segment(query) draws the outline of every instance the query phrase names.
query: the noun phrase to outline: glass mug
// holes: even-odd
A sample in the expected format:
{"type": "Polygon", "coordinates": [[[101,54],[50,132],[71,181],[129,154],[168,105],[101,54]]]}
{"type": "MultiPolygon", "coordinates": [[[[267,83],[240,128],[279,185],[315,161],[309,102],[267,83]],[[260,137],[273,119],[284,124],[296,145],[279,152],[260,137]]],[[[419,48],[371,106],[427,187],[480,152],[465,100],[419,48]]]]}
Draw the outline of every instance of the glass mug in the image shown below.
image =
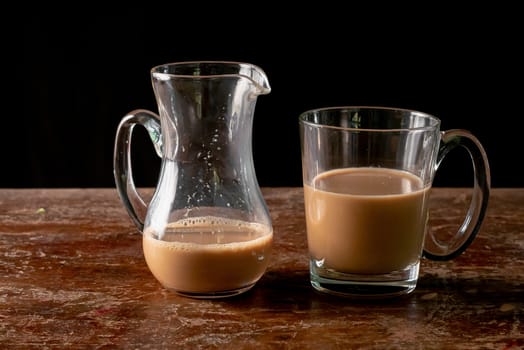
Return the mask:
{"type": "Polygon", "coordinates": [[[487,208],[490,189],[490,172],[487,156],[479,140],[467,130],[454,129],[440,132],[440,121],[437,117],[417,111],[383,107],[359,106],[344,106],[305,111],[299,118],[306,222],[311,285],[318,291],[336,295],[360,298],[392,297],[410,293],[415,289],[419,275],[420,260],[422,256],[435,260],[450,260],[462,253],[474,239],[481,226],[487,208]],[[473,162],[474,184],[468,211],[461,226],[452,237],[444,241],[435,236],[428,226],[430,189],[438,167],[449,152],[459,146],[467,150],[473,162]]]}
{"type": "Polygon", "coordinates": [[[257,181],[252,156],[252,124],[257,96],[270,93],[270,87],[265,73],[258,67],[249,63],[214,61],[166,63],[151,69],[151,79],[160,115],[146,110],[134,110],[124,117],[118,125],[114,150],[114,176],[119,195],[130,216],[142,234],[144,257],[152,273],[163,286],[181,295],[196,298],[222,298],[236,295],[251,289],[264,273],[269,263],[273,239],[271,218],[257,181]],[[151,201],[147,205],[136,189],[132,176],[131,157],[131,142],[132,130],[137,124],[146,128],[158,154],[162,159],[159,178],[151,201]]]}

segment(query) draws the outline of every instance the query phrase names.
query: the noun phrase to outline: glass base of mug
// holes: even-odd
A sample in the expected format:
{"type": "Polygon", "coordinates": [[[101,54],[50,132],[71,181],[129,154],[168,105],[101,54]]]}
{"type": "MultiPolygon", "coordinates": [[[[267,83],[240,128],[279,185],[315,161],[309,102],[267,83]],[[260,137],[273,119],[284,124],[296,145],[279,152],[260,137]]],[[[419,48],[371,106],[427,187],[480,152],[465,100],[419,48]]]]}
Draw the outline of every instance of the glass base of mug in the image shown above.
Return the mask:
{"type": "Polygon", "coordinates": [[[191,292],[183,291],[167,288],[172,291],[181,296],[190,298],[199,299],[217,299],[233,297],[242,294],[246,292],[254,287],[255,283],[241,288],[223,291],[211,292],[191,292]]]}
{"type": "Polygon", "coordinates": [[[360,299],[378,299],[396,297],[411,293],[416,288],[419,272],[420,262],[413,264],[402,270],[384,274],[353,274],[337,272],[331,270],[316,266],[314,260],[310,260],[310,282],[314,289],[320,292],[338,296],[360,299]]]}

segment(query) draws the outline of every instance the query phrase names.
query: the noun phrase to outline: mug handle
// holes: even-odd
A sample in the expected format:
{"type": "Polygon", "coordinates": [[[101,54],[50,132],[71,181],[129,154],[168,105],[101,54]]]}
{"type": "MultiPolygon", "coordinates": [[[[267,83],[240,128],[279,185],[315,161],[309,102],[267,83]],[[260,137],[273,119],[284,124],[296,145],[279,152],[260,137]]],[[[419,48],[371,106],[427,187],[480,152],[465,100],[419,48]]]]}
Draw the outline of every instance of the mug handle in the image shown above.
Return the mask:
{"type": "Polygon", "coordinates": [[[470,131],[459,129],[454,129],[441,132],[441,142],[437,157],[436,167],[435,172],[447,154],[458,146],[463,147],[469,154],[472,161],[474,177],[474,184],[470,204],[463,222],[459,229],[452,238],[445,242],[439,239],[428,229],[424,247],[423,254],[427,259],[444,261],[453,259],[463,253],[472,242],[480,229],[486,213],[490,191],[490,170],[487,156],[483,147],[477,138],[470,131]]]}
{"type": "Polygon", "coordinates": [[[131,139],[134,126],[139,125],[145,127],[153,143],[156,152],[159,157],[162,157],[162,144],[160,119],[158,115],[150,111],[141,109],[137,109],[127,114],[120,122],[117,128],[114,150],[113,163],[115,181],[119,196],[133,221],[140,231],[142,232],[147,211],[147,206],[142,198],[137,191],[135,185],[132,172],[131,157],[131,139]]]}

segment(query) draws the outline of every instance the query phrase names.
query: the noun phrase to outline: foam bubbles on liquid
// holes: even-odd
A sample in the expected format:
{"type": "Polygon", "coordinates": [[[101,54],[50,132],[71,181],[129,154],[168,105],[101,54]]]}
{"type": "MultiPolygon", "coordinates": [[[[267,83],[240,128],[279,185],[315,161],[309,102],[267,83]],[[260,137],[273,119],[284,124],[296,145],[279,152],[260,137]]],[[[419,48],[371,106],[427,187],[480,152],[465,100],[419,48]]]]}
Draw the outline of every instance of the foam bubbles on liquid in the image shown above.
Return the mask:
{"type": "Polygon", "coordinates": [[[207,247],[215,249],[217,245],[225,249],[241,249],[254,244],[261,244],[261,241],[272,240],[272,227],[262,224],[211,216],[197,217],[187,218],[168,224],[164,232],[162,240],[157,240],[158,234],[149,228],[144,231],[144,239],[152,240],[156,244],[163,245],[167,245],[172,249],[176,249],[191,250],[196,248],[203,249],[207,247]]]}

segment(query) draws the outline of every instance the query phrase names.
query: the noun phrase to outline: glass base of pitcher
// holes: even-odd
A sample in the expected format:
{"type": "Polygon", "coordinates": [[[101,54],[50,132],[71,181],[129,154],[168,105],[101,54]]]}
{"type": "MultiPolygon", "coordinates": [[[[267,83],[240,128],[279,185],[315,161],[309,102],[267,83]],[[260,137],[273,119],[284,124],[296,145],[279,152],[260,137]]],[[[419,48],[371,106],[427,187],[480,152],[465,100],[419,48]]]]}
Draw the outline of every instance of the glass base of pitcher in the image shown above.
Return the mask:
{"type": "Polygon", "coordinates": [[[190,292],[171,289],[167,288],[170,290],[181,296],[190,298],[199,299],[215,299],[228,298],[236,296],[244,293],[253,288],[255,284],[253,284],[240,288],[224,291],[208,292],[190,292]]]}
{"type": "Polygon", "coordinates": [[[396,297],[409,294],[416,289],[419,272],[420,263],[413,264],[402,270],[384,274],[351,274],[336,272],[317,267],[312,260],[310,263],[310,281],[313,288],[320,292],[333,295],[359,299],[380,299],[396,297]]]}

